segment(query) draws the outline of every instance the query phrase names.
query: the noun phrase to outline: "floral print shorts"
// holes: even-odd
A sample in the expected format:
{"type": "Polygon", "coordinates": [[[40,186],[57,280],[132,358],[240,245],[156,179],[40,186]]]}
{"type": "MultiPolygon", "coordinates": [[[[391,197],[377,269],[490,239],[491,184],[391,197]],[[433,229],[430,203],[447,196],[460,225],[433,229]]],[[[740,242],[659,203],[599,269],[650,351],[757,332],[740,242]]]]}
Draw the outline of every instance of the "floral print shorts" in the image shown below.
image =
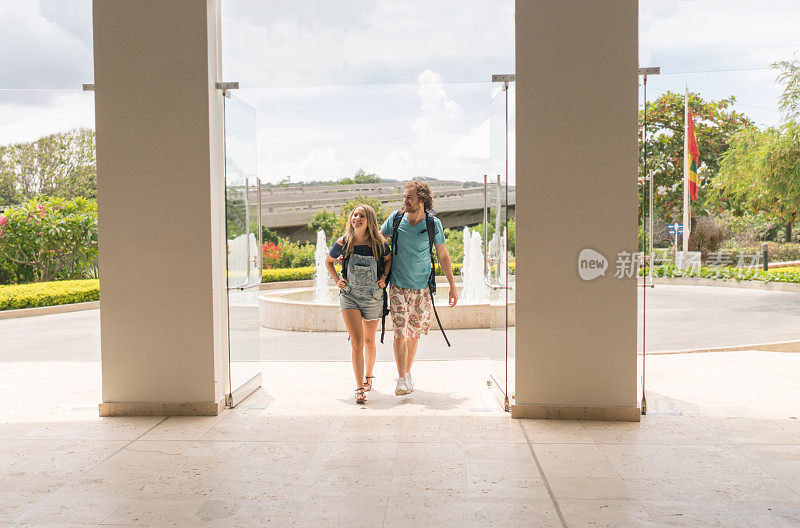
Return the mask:
{"type": "Polygon", "coordinates": [[[427,335],[429,330],[432,307],[429,289],[405,289],[390,283],[389,288],[389,295],[390,309],[395,338],[419,338],[422,334],[427,335]]]}

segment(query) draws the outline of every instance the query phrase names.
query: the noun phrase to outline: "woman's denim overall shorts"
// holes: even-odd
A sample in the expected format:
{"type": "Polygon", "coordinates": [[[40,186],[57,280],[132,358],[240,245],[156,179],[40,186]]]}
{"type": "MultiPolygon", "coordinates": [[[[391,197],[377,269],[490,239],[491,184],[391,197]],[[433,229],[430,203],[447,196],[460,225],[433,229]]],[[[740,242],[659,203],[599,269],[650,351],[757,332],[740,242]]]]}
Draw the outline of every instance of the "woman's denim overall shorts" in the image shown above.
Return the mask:
{"type": "Polygon", "coordinates": [[[347,265],[347,285],[339,293],[340,309],[359,309],[364,320],[376,320],[381,318],[383,307],[383,293],[377,282],[377,262],[375,258],[351,253],[347,265]]]}

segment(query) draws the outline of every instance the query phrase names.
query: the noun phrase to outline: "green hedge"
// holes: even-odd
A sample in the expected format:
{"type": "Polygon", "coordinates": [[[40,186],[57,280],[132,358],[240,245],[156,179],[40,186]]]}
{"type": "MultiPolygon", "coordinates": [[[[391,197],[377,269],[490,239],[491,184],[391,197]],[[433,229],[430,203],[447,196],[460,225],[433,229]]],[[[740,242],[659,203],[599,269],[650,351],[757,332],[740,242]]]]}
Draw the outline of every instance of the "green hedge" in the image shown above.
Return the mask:
{"type": "MultiPolygon", "coordinates": [[[[700,269],[681,270],[672,265],[654,267],[654,276],[658,277],[677,278],[683,277],[704,278],[723,280],[748,280],[768,282],[800,283],[800,272],[777,268],[766,272],[760,269],[747,269],[732,267],[704,267],[700,269]]],[[[646,267],[640,270],[640,275],[649,273],[646,267]]]]}
{"type": "MultiPolygon", "coordinates": [[[[262,283],[312,279],[315,267],[310,267],[292,268],[287,268],[267,269],[262,271],[262,283]]],[[[462,263],[452,263],[454,274],[458,275],[462,267],[462,263]]],[[[436,268],[436,274],[440,276],[443,275],[441,268],[437,263],[436,268]]],[[[514,262],[510,262],[509,267],[513,274],[514,269],[514,262]]]]}
{"type": "Polygon", "coordinates": [[[315,267],[309,265],[308,267],[288,268],[266,269],[262,271],[262,283],[312,279],[315,267]]]}
{"type": "Polygon", "coordinates": [[[95,301],[99,300],[99,282],[96,278],[87,280],[77,280],[46,282],[18,285],[0,286],[0,310],[5,310],[40,307],[84,302],[95,301]]]}

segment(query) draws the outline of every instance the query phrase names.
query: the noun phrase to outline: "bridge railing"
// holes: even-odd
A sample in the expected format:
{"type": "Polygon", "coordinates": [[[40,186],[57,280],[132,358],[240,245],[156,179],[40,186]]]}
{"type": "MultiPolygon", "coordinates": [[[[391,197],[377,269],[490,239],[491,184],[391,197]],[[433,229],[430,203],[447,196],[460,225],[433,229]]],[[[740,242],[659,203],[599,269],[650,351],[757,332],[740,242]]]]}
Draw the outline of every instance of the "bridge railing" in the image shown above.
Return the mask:
{"type": "MultiPolygon", "coordinates": [[[[342,207],[348,200],[353,198],[354,194],[349,193],[338,197],[310,198],[281,201],[265,202],[262,195],[262,213],[275,213],[285,211],[294,211],[310,209],[317,210],[342,207]]],[[[464,198],[483,197],[483,188],[454,188],[456,189],[439,190],[434,192],[434,201],[464,198]]],[[[402,194],[397,192],[367,195],[383,204],[400,204],[402,194]]]]}

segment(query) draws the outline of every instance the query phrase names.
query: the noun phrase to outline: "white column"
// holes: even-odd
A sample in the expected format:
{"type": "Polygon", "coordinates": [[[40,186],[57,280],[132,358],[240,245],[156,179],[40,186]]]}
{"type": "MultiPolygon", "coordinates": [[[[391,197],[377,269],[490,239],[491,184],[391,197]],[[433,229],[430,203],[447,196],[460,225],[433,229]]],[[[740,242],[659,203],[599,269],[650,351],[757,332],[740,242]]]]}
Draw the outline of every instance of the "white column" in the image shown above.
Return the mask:
{"type": "Polygon", "coordinates": [[[614,278],[618,252],[636,252],[637,208],[637,61],[638,25],[637,0],[518,0],[516,4],[516,139],[517,199],[516,398],[511,414],[521,417],[576,418],[638,420],[636,349],[636,278],[614,278]],[[607,274],[590,281],[582,280],[578,273],[578,254],[586,248],[596,250],[608,260],[607,274]]]}
{"type": "Polygon", "coordinates": [[[223,180],[222,97],[214,87],[219,78],[219,0],[93,0],[100,259],[102,371],[102,415],[141,414],[217,414],[224,399],[227,345],[224,238],[224,184],[223,180]]]}

